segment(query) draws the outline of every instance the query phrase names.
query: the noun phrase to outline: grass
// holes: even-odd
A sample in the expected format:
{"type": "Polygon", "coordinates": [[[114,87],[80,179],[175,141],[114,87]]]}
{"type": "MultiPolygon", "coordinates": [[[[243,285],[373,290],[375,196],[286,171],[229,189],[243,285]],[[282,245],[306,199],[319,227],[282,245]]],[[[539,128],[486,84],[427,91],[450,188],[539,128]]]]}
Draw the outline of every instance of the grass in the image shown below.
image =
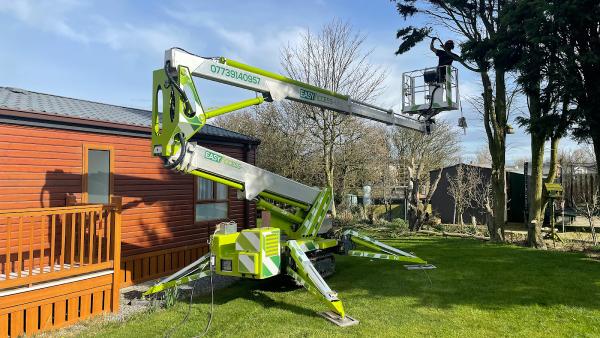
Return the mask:
{"type": "MultiPolygon", "coordinates": [[[[418,238],[404,238],[389,243],[414,251],[439,268],[428,272],[405,270],[394,262],[376,261],[340,256],[337,261],[338,272],[327,281],[333,288],[338,291],[348,314],[360,320],[360,325],[340,329],[321,318],[316,314],[326,308],[306,291],[272,281],[259,281],[243,280],[231,287],[216,291],[214,320],[208,336],[227,337],[335,337],[358,336],[364,337],[401,336],[469,337],[476,336],[521,336],[532,337],[561,336],[600,337],[600,263],[577,253],[539,251],[508,245],[494,245],[466,239],[418,238]]],[[[187,303],[182,301],[169,310],[162,309],[136,316],[124,323],[101,324],[79,333],[90,336],[123,337],[147,337],[160,336],[184,317],[188,309],[187,303]]],[[[202,296],[193,303],[191,316],[173,336],[177,337],[190,337],[202,331],[206,322],[210,298],[202,296]]]]}

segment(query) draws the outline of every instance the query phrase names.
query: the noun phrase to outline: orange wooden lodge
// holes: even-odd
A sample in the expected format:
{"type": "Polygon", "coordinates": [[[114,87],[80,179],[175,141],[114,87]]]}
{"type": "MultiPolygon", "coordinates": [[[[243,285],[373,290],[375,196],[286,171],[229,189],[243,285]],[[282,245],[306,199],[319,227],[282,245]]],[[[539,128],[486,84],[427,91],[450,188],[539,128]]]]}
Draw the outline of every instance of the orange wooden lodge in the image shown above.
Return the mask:
{"type": "MultiPolygon", "coordinates": [[[[235,220],[239,228],[254,227],[256,211],[253,203],[238,199],[235,190],[196,177],[176,174],[163,168],[160,160],[152,157],[150,151],[150,112],[10,88],[0,87],[0,337],[14,337],[65,326],[97,314],[119,311],[120,288],[166,275],[188,264],[208,251],[207,240],[216,223],[226,220],[235,220]]],[[[257,139],[216,127],[205,126],[197,141],[205,146],[254,164],[257,139]]]]}

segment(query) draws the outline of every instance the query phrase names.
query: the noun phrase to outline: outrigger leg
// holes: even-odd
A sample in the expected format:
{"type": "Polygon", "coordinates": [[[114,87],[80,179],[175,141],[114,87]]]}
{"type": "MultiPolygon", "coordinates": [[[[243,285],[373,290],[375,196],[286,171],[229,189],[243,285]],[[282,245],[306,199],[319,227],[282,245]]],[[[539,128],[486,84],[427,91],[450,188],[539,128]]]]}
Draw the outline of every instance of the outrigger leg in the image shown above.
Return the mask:
{"type": "Polygon", "coordinates": [[[397,261],[409,263],[414,263],[404,265],[405,268],[409,270],[416,270],[435,269],[435,266],[418,257],[413,254],[393,247],[352,230],[346,230],[342,235],[342,243],[343,253],[350,256],[354,256],[397,261]],[[361,250],[357,250],[356,247],[363,247],[374,251],[361,250]]]}
{"type": "Polygon", "coordinates": [[[207,267],[209,267],[211,255],[211,252],[201,257],[194,262],[185,267],[173,274],[160,280],[153,286],[141,295],[146,296],[160,292],[170,288],[176,287],[183,284],[186,284],[204,277],[210,276],[211,272],[207,267]]]}
{"type": "Polygon", "coordinates": [[[333,291],[323,279],[299,245],[295,240],[289,240],[287,244],[293,264],[288,265],[287,272],[299,285],[301,285],[328,305],[331,310],[319,314],[338,326],[349,326],[358,324],[359,321],[345,314],[342,302],[338,297],[337,292],[333,291]]]}

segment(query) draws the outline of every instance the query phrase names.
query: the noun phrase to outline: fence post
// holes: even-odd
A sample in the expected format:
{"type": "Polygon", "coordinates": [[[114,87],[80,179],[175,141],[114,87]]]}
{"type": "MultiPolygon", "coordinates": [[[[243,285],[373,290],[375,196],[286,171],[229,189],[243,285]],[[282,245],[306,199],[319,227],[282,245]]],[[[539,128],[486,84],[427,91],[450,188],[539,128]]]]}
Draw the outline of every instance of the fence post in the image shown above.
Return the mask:
{"type": "Polygon", "coordinates": [[[111,198],[111,204],[113,208],[114,216],[112,219],[114,224],[113,231],[113,268],[112,303],[111,311],[116,313],[119,309],[120,293],[121,276],[120,278],[121,264],[121,221],[122,201],[122,197],[115,197],[117,196],[111,198]]]}

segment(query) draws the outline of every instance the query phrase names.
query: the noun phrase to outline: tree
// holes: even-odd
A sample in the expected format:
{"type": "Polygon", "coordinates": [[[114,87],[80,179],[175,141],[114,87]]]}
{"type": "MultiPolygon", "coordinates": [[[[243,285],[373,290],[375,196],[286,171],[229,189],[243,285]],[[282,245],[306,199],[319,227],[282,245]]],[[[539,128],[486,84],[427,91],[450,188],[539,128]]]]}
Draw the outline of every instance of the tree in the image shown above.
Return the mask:
{"type": "MultiPolygon", "coordinates": [[[[436,21],[460,37],[461,57],[455,55],[456,60],[466,68],[479,74],[483,85],[483,121],[492,160],[492,181],[494,220],[490,238],[495,241],[502,240],[505,221],[506,201],[505,159],[507,125],[506,68],[504,50],[499,49],[495,41],[506,28],[502,21],[507,0],[480,1],[476,0],[454,0],[448,1],[430,0],[426,1],[406,0],[395,0],[397,10],[404,19],[420,14],[436,21]]],[[[430,35],[433,28],[407,26],[397,31],[397,36],[402,41],[396,53],[403,54],[430,35]]]]}
{"type": "Polygon", "coordinates": [[[454,131],[447,123],[440,122],[429,135],[406,129],[397,128],[392,135],[393,146],[396,153],[394,161],[399,168],[406,168],[408,181],[410,189],[408,198],[409,206],[409,225],[411,230],[415,231],[420,229],[425,219],[426,208],[433,195],[442,176],[442,168],[455,160],[459,151],[459,143],[458,132],[454,131]],[[430,172],[439,169],[436,177],[430,182],[430,172]]]}
{"type": "MultiPolygon", "coordinates": [[[[555,21],[559,31],[562,33],[563,41],[566,47],[566,60],[562,71],[569,75],[567,79],[568,92],[576,107],[573,111],[578,122],[575,129],[575,135],[584,141],[591,140],[593,144],[596,159],[600,158],[600,115],[598,111],[600,104],[600,35],[597,30],[600,25],[600,2],[593,0],[565,0],[556,3],[553,7],[555,21]]],[[[600,166],[596,160],[597,169],[600,173],[600,166]]]]}
{"type": "Polygon", "coordinates": [[[567,83],[563,69],[565,61],[565,47],[555,21],[553,7],[557,4],[543,0],[530,0],[526,1],[512,1],[507,7],[503,23],[508,27],[497,40],[500,47],[506,50],[506,67],[518,72],[517,80],[527,98],[529,113],[527,117],[518,117],[519,123],[526,128],[531,140],[531,170],[530,217],[533,222],[529,222],[528,241],[531,247],[545,247],[541,231],[545,206],[547,202],[543,195],[543,175],[544,149],[547,141],[551,140],[550,172],[545,182],[553,182],[556,177],[558,161],[558,141],[565,135],[572,120],[568,108],[570,101],[564,85],[567,83]]]}
{"type": "Polygon", "coordinates": [[[580,144],[577,149],[563,150],[559,151],[559,161],[564,168],[573,165],[585,165],[595,163],[594,148],[592,144],[580,144]]]}
{"type": "Polygon", "coordinates": [[[581,192],[577,199],[578,201],[578,208],[581,214],[587,219],[590,230],[592,236],[592,240],[594,245],[598,245],[598,241],[597,236],[595,229],[595,219],[599,216],[600,212],[600,193],[598,188],[594,188],[592,192],[581,192]]]}
{"type": "Polygon", "coordinates": [[[336,176],[340,178],[338,184],[341,193],[346,193],[351,187],[358,188],[368,184],[373,187],[373,196],[378,192],[378,197],[383,197],[384,204],[388,207],[389,198],[389,186],[394,182],[393,170],[390,166],[392,152],[390,138],[390,128],[380,124],[367,124],[361,126],[360,131],[362,137],[355,142],[351,143],[340,144],[339,149],[339,169],[336,176]]]}
{"type": "Polygon", "coordinates": [[[297,114],[291,114],[276,104],[267,104],[248,109],[238,113],[225,115],[216,120],[216,125],[238,132],[258,138],[262,142],[257,149],[256,162],[257,166],[308,185],[319,185],[322,180],[318,175],[319,171],[316,155],[317,151],[310,141],[310,135],[306,127],[305,121],[297,114]]]}
{"type": "Polygon", "coordinates": [[[588,199],[589,201],[596,186],[593,179],[587,180],[586,177],[591,177],[596,170],[596,166],[593,145],[589,144],[579,145],[579,148],[562,150],[559,154],[559,159],[561,166],[561,182],[565,191],[564,199],[565,204],[570,207],[578,208],[577,205],[583,200],[588,199]]]}
{"type": "Polygon", "coordinates": [[[493,201],[493,197],[490,178],[483,174],[482,170],[478,170],[475,179],[476,183],[473,190],[471,191],[472,195],[470,196],[471,206],[480,211],[484,219],[486,225],[489,232],[493,230],[493,224],[492,220],[493,216],[493,207],[492,209],[493,201]]]}
{"type": "Polygon", "coordinates": [[[479,179],[478,168],[472,166],[468,166],[460,163],[456,166],[456,174],[452,176],[447,173],[448,187],[448,194],[453,198],[454,204],[454,223],[457,223],[462,226],[464,225],[463,215],[466,208],[473,204],[472,200],[475,195],[475,190],[479,179]]]}
{"type": "MultiPolygon", "coordinates": [[[[308,30],[301,34],[301,41],[296,45],[283,48],[281,58],[282,67],[288,76],[294,79],[336,92],[349,95],[354,99],[367,102],[371,101],[381,93],[382,85],[386,75],[381,69],[370,64],[367,59],[371,52],[364,49],[365,36],[355,31],[349,24],[338,21],[332,21],[324,26],[318,34],[314,35],[308,30]]],[[[360,136],[361,125],[366,122],[358,122],[355,118],[333,112],[328,110],[295,103],[290,103],[283,106],[291,113],[297,113],[307,120],[310,136],[318,146],[322,168],[325,178],[325,185],[335,190],[335,178],[336,170],[339,160],[338,151],[340,144],[348,144],[356,142],[360,136]]],[[[332,208],[332,214],[336,216],[335,204],[332,208]]]]}
{"type": "Polygon", "coordinates": [[[473,164],[485,166],[491,166],[492,162],[492,160],[489,152],[489,148],[486,147],[488,146],[481,146],[483,147],[479,148],[475,154],[475,158],[474,159],[473,164]]]}

